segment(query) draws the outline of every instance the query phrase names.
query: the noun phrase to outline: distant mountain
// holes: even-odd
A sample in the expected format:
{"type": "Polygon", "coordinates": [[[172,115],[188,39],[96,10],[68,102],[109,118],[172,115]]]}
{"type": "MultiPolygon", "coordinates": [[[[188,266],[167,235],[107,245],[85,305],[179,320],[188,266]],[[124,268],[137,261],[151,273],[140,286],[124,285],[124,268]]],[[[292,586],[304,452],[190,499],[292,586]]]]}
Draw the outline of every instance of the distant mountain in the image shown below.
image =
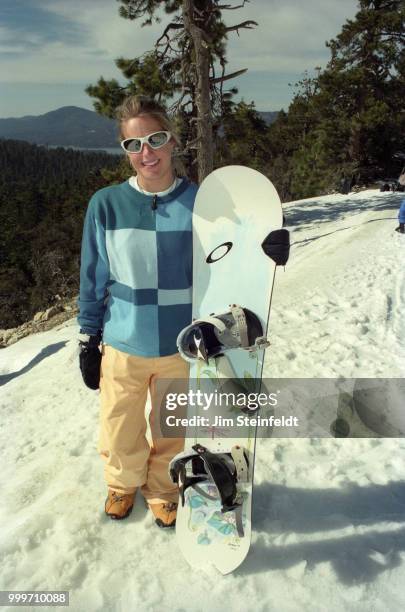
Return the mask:
{"type": "Polygon", "coordinates": [[[275,121],[276,120],[279,113],[279,111],[274,111],[268,112],[258,111],[261,116],[266,122],[269,125],[275,121]]]}
{"type": "Polygon", "coordinates": [[[0,138],[23,140],[33,143],[42,144],[91,148],[118,147],[117,128],[115,121],[102,116],[93,111],[73,106],[66,106],[39,116],[26,116],[19,118],[0,119],[0,138]]]}
{"type": "MultiPolygon", "coordinates": [[[[102,116],[93,111],[73,106],[66,106],[39,116],[26,116],[19,118],[12,118],[0,119],[0,138],[23,140],[31,143],[89,148],[107,148],[118,147],[118,133],[115,121],[102,116]]],[[[259,112],[268,124],[272,123],[277,116],[278,112],[259,112]]]]}

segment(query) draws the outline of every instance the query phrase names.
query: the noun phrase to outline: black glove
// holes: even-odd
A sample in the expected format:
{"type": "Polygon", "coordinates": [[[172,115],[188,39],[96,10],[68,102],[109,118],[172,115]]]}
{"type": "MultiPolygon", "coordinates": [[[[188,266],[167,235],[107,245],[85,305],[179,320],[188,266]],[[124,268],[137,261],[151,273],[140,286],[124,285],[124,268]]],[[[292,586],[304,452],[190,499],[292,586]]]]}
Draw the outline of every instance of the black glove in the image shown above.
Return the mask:
{"type": "Polygon", "coordinates": [[[287,262],[289,257],[290,243],[288,230],[284,229],[280,229],[270,232],[261,245],[266,255],[272,259],[276,264],[284,266],[287,262]]]}
{"type": "Polygon", "coordinates": [[[82,376],[84,382],[86,386],[93,390],[97,390],[99,388],[100,378],[100,369],[102,354],[99,348],[101,340],[101,331],[96,335],[87,336],[87,339],[79,341],[80,350],[79,359],[82,376]]]}

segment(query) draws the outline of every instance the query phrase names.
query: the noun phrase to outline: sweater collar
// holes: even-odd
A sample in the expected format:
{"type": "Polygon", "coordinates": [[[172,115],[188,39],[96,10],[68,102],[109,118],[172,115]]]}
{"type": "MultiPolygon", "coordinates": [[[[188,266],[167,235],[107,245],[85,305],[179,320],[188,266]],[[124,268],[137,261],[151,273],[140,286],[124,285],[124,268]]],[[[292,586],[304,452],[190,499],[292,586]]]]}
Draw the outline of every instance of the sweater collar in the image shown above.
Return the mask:
{"type": "Polygon", "coordinates": [[[147,204],[151,204],[154,198],[156,197],[158,202],[165,203],[170,202],[174,200],[179,196],[188,188],[190,184],[187,178],[184,177],[180,184],[172,191],[168,194],[164,196],[154,195],[148,195],[138,191],[131,186],[129,182],[129,179],[123,183],[124,188],[129,192],[130,192],[131,196],[141,203],[147,204]]]}

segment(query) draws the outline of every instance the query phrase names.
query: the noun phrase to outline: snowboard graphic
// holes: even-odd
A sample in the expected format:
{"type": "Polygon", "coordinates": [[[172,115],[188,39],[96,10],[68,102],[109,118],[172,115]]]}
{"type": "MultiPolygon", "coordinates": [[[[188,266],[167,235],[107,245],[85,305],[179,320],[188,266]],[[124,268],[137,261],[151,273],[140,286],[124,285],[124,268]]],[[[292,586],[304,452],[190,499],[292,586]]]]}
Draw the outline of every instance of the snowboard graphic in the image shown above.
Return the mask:
{"type": "MultiPolygon", "coordinates": [[[[224,391],[234,398],[260,392],[267,329],[276,263],[272,258],[280,240],[289,234],[282,227],[282,212],[280,200],[272,183],[257,171],[241,166],[227,166],[214,171],[202,182],[196,197],[193,218],[193,320],[196,325],[201,321],[202,336],[192,330],[186,337],[194,341],[197,354],[190,367],[190,389],[214,395],[224,391]],[[206,347],[214,338],[212,328],[218,338],[227,337],[229,342],[224,351],[218,349],[214,356],[207,354],[206,347]],[[262,333],[251,335],[249,329],[253,320],[253,327],[260,325],[262,333]],[[214,315],[228,313],[218,319],[214,315]]],[[[179,504],[176,526],[176,537],[182,553],[191,566],[198,568],[214,566],[225,575],[239,566],[248,553],[251,537],[251,512],[256,435],[256,426],[250,422],[258,413],[254,412],[255,404],[239,406],[232,400],[224,404],[188,406],[187,418],[203,416],[206,422],[187,427],[185,451],[171,461],[171,476],[179,485],[182,499],[179,504]],[[245,417],[243,426],[230,426],[238,415],[245,417]]]]}

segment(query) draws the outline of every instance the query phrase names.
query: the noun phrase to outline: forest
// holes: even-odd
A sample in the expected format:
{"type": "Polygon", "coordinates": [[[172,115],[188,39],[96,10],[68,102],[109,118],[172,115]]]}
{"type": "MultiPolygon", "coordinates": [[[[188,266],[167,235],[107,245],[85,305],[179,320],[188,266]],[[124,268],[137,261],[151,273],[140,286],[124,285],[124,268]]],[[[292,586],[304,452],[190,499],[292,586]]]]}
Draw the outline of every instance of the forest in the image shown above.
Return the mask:
{"type": "Polygon", "coordinates": [[[20,141],[0,140],[0,328],[5,329],[16,326],[30,319],[38,311],[50,306],[58,299],[69,299],[78,292],[81,236],[84,216],[89,199],[93,192],[109,183],[103,174],[117,167],[118,157],[104,153],[92,153],[60,148],[50,149],[20,141]]]}

